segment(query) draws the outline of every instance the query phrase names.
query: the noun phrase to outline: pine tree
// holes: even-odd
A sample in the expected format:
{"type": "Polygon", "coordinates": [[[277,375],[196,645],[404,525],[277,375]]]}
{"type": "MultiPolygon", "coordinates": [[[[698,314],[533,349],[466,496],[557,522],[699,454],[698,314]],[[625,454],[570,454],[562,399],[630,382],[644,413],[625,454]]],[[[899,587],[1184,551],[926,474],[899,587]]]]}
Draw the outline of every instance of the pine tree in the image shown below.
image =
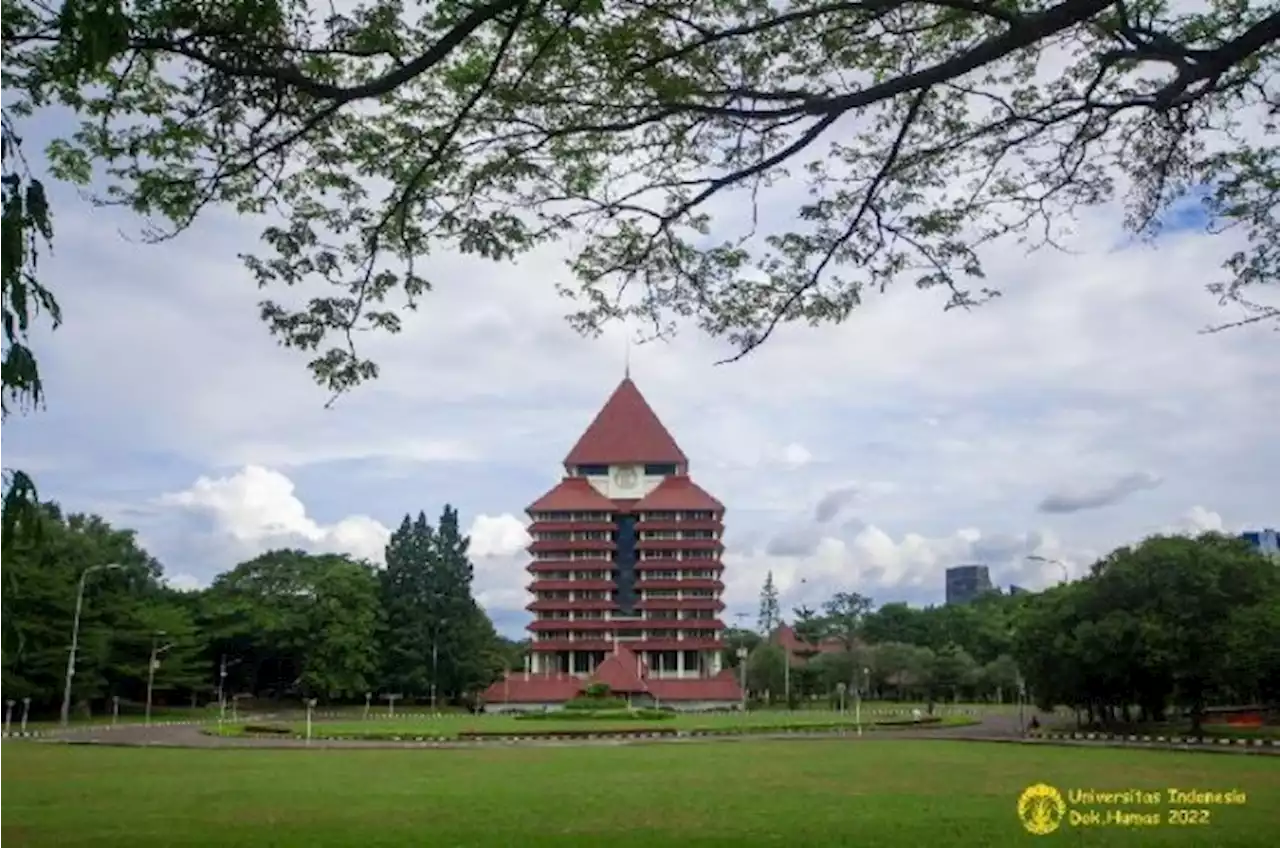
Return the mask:
{"type": "Polygon", "coordinates": [[[758,627],[760,634],[767,638],[781,622],[780,605],[777,589],[770,570],[767,575],[760,597],[760,603],[758,627]]]}
{"type": "Polygon", "coordinates": [[[473,567],[468,555],[470,539],[461,532],[457,510],[446,504],[435,529],[429,525],[423,512],[414,521],[407,516],[388,544],[382,593],[387,622],[384,639],[385,685],[402,694],[429,698],[434,690],[437,703],[465,695],[490,683],[502,665],[497,638],[491,622],[472,596],[473,567]]]}
{"type": "Polygon", "coordinates": [[[384,694],[421,694],[429,689],[430,635],[427,604],[430,597],[429,576],[434,533],[426,522],[424,513],[420,513],[416,522],[407,514],[388,542],[385,555],[386,567],[382,575],[382,595],[385,620],[382,643],[384,694]]]}

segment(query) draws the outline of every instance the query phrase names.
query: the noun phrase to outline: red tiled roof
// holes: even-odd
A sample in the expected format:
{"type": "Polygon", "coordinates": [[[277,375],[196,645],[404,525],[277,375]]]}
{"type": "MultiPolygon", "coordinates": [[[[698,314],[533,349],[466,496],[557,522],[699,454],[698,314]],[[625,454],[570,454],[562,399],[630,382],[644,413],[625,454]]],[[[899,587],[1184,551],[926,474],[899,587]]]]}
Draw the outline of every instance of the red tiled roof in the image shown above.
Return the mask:
{"type": "MultiPolygon", "coordinates": [[[[643,679],[635,675],[636,654],[623,646],[617,656],[611,655],[597,669],[592,680],[609,683],[612,690],[622,695],[648,692],[659,701],[740,701],[742,692],[733,670],[725,670],[715,677],[695,679],[643,679]]],[[[491,685],[483,695],[484,701],[491,704],[561,703],[579,695],[585,687],[582,681],[574,677],[562,674],[552,676],[509,672],[506,678],[491,685]]]]}
{"type": "Polygon", "coordinates": [[[632,380],[627,376],[618,386],[567,456],[564,463],[568,466],[596,464],[606,465],[636,463],[673,463],[679,465],[687,465],[687,458],[642,395],[632,380]]]}
{"type": "Polygon", "coordinates": [[[809,642],[801,639],[792,627],[784,623],[774,630],[773,640],[788,652],[794,656],[804,657],[809,655],[842,652],[845,644],[837,637],[828,637],[817,643],[809,642]]]}
{"type": "Polygon", "coordinates": [[[715,677],[698,679],[650,679],[648,683],[651,693],[661,701],[740,701],[742,692],[733,670],[725,670],[715,677]]]}
{"type": "Polygon", "coordinates": [[[687,476],[677,475],[665,478],[659,485],[647,494],[635,507],[636,512],[656,511],[695,510],[723,511],[724,505],[696,484],[687,476]]]}
{"type": "Polygon", "coordinates": [[[591,682],[607,684],[613,692],[625,695],[650,691],[643,677],[648,673],[643,662],[638,655],[624,645],[618,645],[615,650],[600,663],[591,677],[591,682]]]}
{"type": "Polygon", "coordinates": [[[601,494],[584,478],[565,478],[551,490],[538,499],[526,509],[531,513],[554,511],[603,512],[613,512],[615,507],[612,501],[601,494]]]}
{"type": "Polygon", "coordinates": [[[582,682],[577,678],[563,674],[551,675],[526,674],[521,672],[508,672],[505,679],[495,682],[484,692],[483,699],[488,703],[557,703],[569,700],[577,695],[582,689],[582,682]]]}

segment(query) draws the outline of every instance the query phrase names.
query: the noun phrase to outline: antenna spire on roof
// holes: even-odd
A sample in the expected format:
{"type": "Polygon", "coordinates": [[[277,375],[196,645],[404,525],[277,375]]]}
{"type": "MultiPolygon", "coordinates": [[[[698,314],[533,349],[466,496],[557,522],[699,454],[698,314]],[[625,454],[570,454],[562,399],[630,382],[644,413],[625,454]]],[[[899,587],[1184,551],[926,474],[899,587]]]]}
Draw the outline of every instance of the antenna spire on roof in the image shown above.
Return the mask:
{"type": "Polygon", "coordinates": [[[624,379],[630,379],[630,357],[631,341],[629,336],[628,336],[625,343],[624,364],[624,379]]]}

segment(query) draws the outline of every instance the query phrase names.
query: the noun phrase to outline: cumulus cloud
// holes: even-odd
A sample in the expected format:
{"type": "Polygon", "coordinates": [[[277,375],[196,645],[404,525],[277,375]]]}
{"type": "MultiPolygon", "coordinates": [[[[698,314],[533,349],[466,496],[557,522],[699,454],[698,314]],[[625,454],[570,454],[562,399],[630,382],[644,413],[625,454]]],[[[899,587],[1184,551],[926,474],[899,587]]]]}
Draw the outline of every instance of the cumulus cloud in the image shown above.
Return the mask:
{"type": "Polygon", "coordinates": [[[264,550],[279,547],[300,547],[309,550],[344,553],[378,563],[382,563],[390,530],[378,521],[365,515],[350,515],[330,524],[322,524],[308,516],[306,507],[295,493],[294,483],[282,473],[259,466],[247,466],[234,474],[219,478],[201,477],[188,489],[159,497],[160,505],[175,507],[204,516],[211,521],[215,533],[228,537],[242,549],[264,550]]]}
{"type": "Polygon", "coordinates": [[[1114,505],[1140,491],[1154,489],[1162,483],[1161,478],[1148,472],[1134,472],[1094,486],[1053,492],[1046,496],[1038,505],[1038,510],[1043,513],[1071,513],[1114,505]]]}

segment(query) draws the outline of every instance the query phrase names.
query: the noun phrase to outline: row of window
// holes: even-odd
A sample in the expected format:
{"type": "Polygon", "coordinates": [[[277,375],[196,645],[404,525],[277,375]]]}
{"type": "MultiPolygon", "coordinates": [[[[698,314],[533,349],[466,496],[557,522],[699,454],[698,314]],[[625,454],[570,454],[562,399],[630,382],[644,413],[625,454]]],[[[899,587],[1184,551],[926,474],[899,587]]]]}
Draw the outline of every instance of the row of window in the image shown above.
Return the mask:
{"type": "MultiPolygon", "coordinates": [[[[716,571],[708,569],[688,569],[684,570],[672,570],[650,571],[644,572],[641,582],[645,580],[693,580],[716,579],[716,571]]],[[[584,581],[595,581],[609,578],[602,578],[601,572],[591,571],[548,571],[537,574],[537,579],[546,580],[569,581],[579,580],[584,581]]]]}
{"type": "MultiPolygon", "coordinates": [[[[536,592],[536,600],[559,601],[612,601],[612,593],[604,590],[546,590],[536,592]]],[[[642,590],[640,594],[641,600],[700,599],[713,599],[716,594],[714,590],[704,589],[658,590],[642,590]]]]}
{"type": "MultiPolygon", "coordinates": [[[[532,534],[535,541],[613,541],[613,535],[610,531],[596,530],[587,531],[579,530],[577,531],[543,531],[532,534]]],[[[688,539],[709,540],[719,539],[717,532],[712,530],[696,529],[679,531],[670,530],[650,531],[642,531],[639,535],[640,540],[662,540],[667,541],[688,539]]]]}
{"type": "Polygon", "coordinates": [[[567,631],[533,634],[535,641],[544,642],[603,641],[615,641],[623,643],[653,639],[684,639],[688,640],[703,639],[713,640],[718,637],[717,631],[710,629],[692,629],[675,631],[666,630],[648,631],[620,631],[615,633],[595,631],[567,631]]]}
{"type": "MultiPolygon", "coordinates": [[[[612,555],[606,551],[536,551],[532,553],[532,559],[540,561],[601,561],[612,562],[612,555]]],[[[710,550],[651,550],[637,552],[640,560],[709,560],[718,558],[718,552],[710,550]]]]}
{"type": "MultiPolygon", "coordinates": [[[[556,511],[532,513],[532,520],[539,522],[612,522],[613,518],[612,513],[605,511],[577,512],[556,511]]],[[[639,521],[708,521],[716,518],[712,511],[663,511],[640,513],[639,521]]]]}
{"type": "MultiPolygon", "coordinates": [[[[650,463],[644,465],[644,475],[650,477],[663,477],[677,474],[677,465],[668,463],[650,463]]],[[[609,465],[588,464],[575,466],[574,471],[577,477],[601,477],[610,475],[610,469],[609,465]]]]}
{"type": "Polygon", "coordinates": [[[716,616],[712,610],[657,610],[637,611],[641,614],[634,616],[615,614],[611,617],[607,612],[598,610],[556,610],[537,613],[537,620],[561,621],[604,620],[713,620],[716,616]]]}

